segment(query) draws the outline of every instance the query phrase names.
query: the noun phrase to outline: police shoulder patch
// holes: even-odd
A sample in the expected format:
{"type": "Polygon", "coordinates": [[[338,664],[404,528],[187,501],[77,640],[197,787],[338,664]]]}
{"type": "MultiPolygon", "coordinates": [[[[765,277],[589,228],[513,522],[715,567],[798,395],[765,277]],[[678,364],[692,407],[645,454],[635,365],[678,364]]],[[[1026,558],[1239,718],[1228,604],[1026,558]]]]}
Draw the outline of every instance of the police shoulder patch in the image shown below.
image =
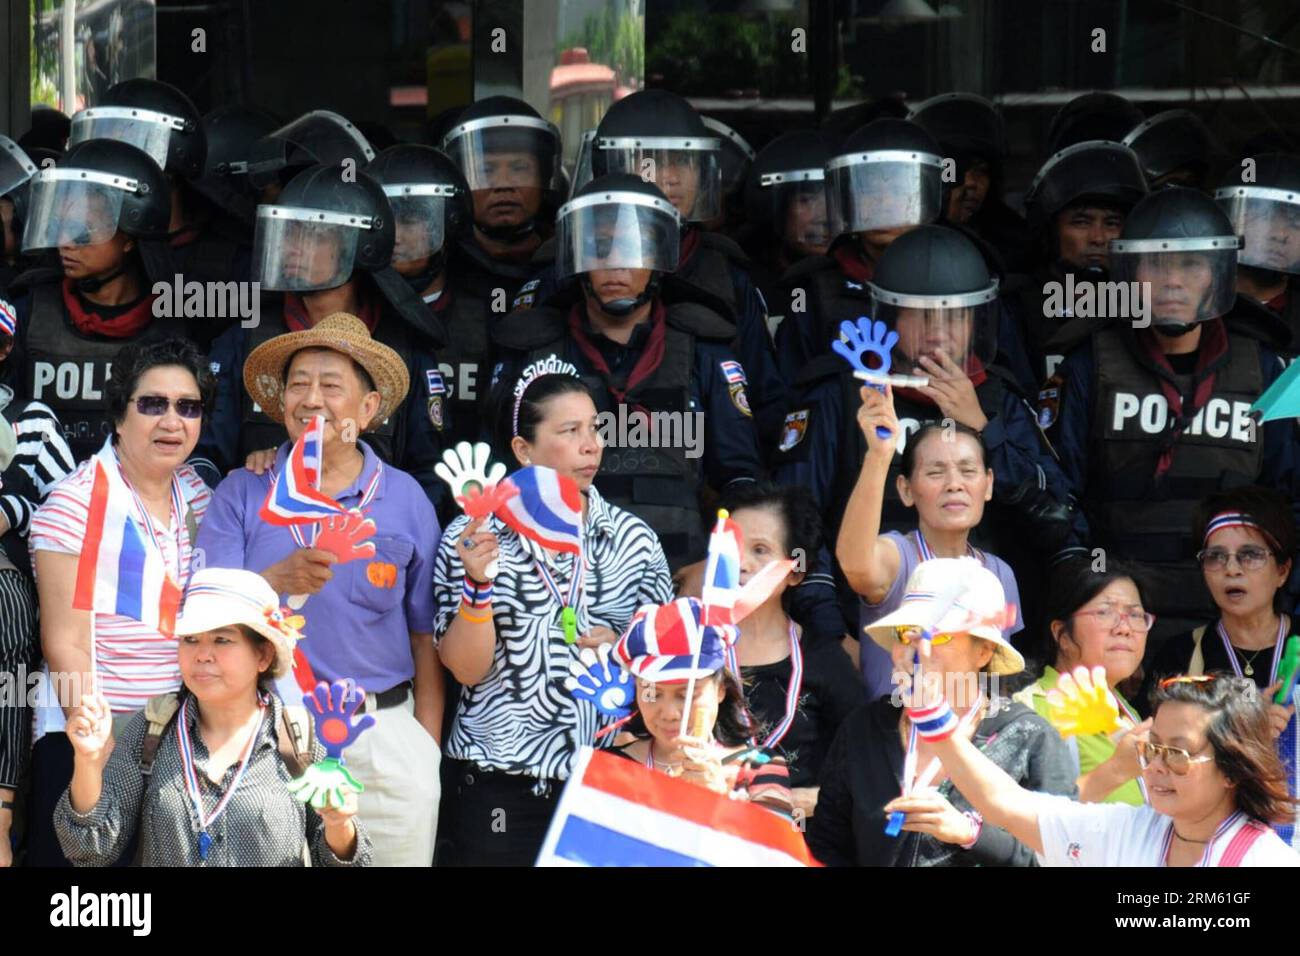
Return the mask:
{"type": "Polygon", "coordinates": [[[720,362],[720,368],[726,382],[730,385],[738,384],[743,385],[748,384],[743,367],[738,361],[732,360],[725,360],[720,362]]]}
{"type": "Polygon", "coordinates": [[[428,412],[430,421],[433,427],[437,431],[442,431],[444,426],[444,409],[443,405],[444,399],[442,394],[435,394],[428,397],[428,412]]]}
{"type": "Polygon", "coordinates": [[[752,418],[752,411],[750,407],[743,382],[731,384],[729,387],[730,398],[737,409],[746,416],[752,418]]]}
{"type": "Polygon", "coordinates": [[[807,432],[809,413],[809,409],[800,409],[787,414],[784,421],[781,440],[778,447],[780,451],[786,452],[797,446],[804,438],[807,432]]]}
{"type": "Polygon", "coordinates": [[[1038,395],[1037,412],[1038,424],[1043,429],[1051,428],[1059,416],[1061,396],[1064,383],[1063,375],[1055,374],[1045,382],[1038,395]]]}

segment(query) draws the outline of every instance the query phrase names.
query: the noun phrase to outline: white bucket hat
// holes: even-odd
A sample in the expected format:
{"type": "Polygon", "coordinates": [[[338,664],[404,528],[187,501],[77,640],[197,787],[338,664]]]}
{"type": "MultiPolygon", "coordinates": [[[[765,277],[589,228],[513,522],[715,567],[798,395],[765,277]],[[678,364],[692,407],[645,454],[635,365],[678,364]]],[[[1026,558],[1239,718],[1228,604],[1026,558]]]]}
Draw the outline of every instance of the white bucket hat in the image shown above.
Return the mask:
{"type": "Polygon", "coordinates": [[[1007,604],[1004,590],[998,577],[973,557],[931,559],[919,564],[908,580],[905,593],[898,609],[869,625],[863,629],[880,646],[890,653],[897,642],[896,629],[900,627],[916,627],[936,633],[966,633],[996,645],[988,669],[992,673],[1007,675],[1022,672],[1025,666],[1023,656],[1006,640],[1003,629],[1015,621],[1015,607],[1007,604]]]}
{"type": "Polygon", "coordinates": [[[275,660],[269,672],[271,678],[278,678],[289,672],[292,667],[294,647],[303,636],[299,629],[303,620],[290,616],[279,604],[278,597],[269,584],[262,576],[252,571],[209,567],[194,572],[185,591],[184,602],[174,631],[177,637],[201,633],[225,626],[242,625],[249,627],[270,641],[276,650],[275,660]]]}

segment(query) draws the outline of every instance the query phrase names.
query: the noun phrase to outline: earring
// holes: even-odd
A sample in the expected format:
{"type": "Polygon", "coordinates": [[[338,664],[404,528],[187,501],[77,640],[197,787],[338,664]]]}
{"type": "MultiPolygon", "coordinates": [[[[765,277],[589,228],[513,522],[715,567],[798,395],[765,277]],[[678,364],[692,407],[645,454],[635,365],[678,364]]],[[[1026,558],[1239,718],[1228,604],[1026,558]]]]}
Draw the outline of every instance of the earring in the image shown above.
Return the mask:
{"type": "Polygon", "coordinates": [[[524,460],[524,465],[527,466],[531,466],[531,459],[526,457],[524,460]]]}

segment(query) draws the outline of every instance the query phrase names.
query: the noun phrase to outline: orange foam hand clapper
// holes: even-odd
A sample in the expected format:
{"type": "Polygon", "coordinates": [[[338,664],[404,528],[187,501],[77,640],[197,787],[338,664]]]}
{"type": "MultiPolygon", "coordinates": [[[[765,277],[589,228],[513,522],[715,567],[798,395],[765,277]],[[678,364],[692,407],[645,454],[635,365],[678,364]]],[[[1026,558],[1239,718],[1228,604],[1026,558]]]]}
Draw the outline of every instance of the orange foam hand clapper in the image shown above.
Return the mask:
{"type": "Polygon", "coordinates": [[[1060,676],[1056,687],[1047,692],[1048,720],[1063,737],[1074,735],[1111,734],[1123,728],[1117,700],[1107,685],[1105,671],[1100,665],[1090,671],[1082,666],[1060,676]]]}
{"type": "Polygon", "coordinates": [[[372,558],[375,554],[375,543],[364,540],[375,534],[376,526],[372,519],[365,518],[360,512],[352,511],[346,514],[338,515],[321,521],[321,527],[315,542],[315,548],[335,554],[340,564],[360,558],[372,558]]]}

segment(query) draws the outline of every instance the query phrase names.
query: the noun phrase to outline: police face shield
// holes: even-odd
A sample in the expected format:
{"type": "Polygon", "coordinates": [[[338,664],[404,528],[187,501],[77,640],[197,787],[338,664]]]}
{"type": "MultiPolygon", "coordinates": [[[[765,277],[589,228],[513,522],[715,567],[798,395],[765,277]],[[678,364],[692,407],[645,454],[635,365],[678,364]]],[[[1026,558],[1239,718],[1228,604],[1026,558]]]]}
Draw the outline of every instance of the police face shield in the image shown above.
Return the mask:
{"type": "Polygon", "coordinates": [[[832,235],[895,229],[927,223],[938,218],[942,194],[941,158],[932,154],[907,151],[882,151],[834,157],[826,167],[826,177],[832,235]]]}
{"type": "Polygon", "coordinates": [[[560,209],[557,218],[557,275],[562,278],[595,271],[630,269],[670,272],[676,271],[679,255],[680,216],[671,205],[655,197],[634,193],[593,194],[570,202],[560,209]]]}
{"type": "Polygon", "coordinates": [[[303,115],[252,144],[247,166],[234,168],[232,172],[246,172],[253,187],[263,189],[279,182],[281,170],[317,164],[339,165],[346,159],[352,159],[359,169],[375,158],[375,152],[363,134],[343,116],[328,110],[316,110],[303,115]]]}
{"type": "Polygon", "coordinates": [[[759,180],[760,190],[770,209],[770,220],[774,235],[802,255],[823,254],[832,239],[823,169],[803,169],[761,174],[759,180]]]}
{"type": "Polygon", "coordinates": [[[1232,187],[1216,190],[1215,198],[1232,222],[1235,232],[1244,237],[1244,244],[1238,255],[1238,264],[1289,274],[1300,274],[1300,193],[1287,190],[1261,187],[1232,187]]]}
{"type": "Polygon", "coordinates": [[[995,281],[987,288],[972,293],[934,296],[902,295],[870,285],[872,318],[884,322],[900,336],[892,354],[891,374],[927,376],[932,371],[920,364],[921,357],[940,363],[940,352],[968,374],[973,374],[992,360],[996,352],[996,318],[993,305],[997,298],[997,285],[995,281]]]}
{"type": "Polygon", "coordinates": [[[119,217],[126,192],[140,188],[135,181],[91,170],[53,167],[37,171],[31,183],[30,211],[24,227],[22,246],[24,252],[61,247],[97,245],[111,240],[118,230],[119,217]]]}
{"type": "Polygon", "coordinates": [[[444,245],[447,203],[455,194],[455,186],[442,184],[393,184],[382,187],[393,210],[396,234],[392,262],[396,264],[424,260],[438,253],[444,245]]]}
{"type": "Polygon", "coordinates": [[[1134,319],[1143,320],[1148,317],[1155,325],[1178,326],[1207,321],[1227,313],[1234,304],[1238,240],[1236,235],[1185,239],[1114,240],[1110,247],[1111,279],[1129,285],[1128,299],[1134,319]]]}
{"type": "Polygon", "coordinates": [[[0,197],[5,196],[29,180],[37,170],[36,165],[16,143],[4,136],[0,136],[0,197]]]}
{"type": "Polygon", "coordinates": [[[526,223],[540,210],[543,193],[560,191],[560,138],[554,125],[537,118],[510,115],[472,120],[453,128],[444,140],[444,149],[465,175],[473,195],[476,222],[486,227],[508,227],[526,223]]]}
{"type": "Polygon", "coordinates": [[[257,215],[252,256],[254,277],[266,289],[274,291],[308,291],[337,288],[345,283],[353,272],[360,230],[370,228],[369,219],[360,216],[283,206],[260,206],[257,215]]]}
{"type": "Polygon", "coordinates": [[[183,131],[187,124],[183,118],[131,107],[93,107],[80,111],[72,117],[68,147],[92,139],[112,139],[127,143],[140,149],[149,155],[161,169],[166,169],[171,130],[183,131]]]}
{"type": "Polygon", "coordinates": [[[750,164],[754,161],[756,153],[739,133],[719,121],[706,117],[701,117],[704,124],[719,137],[720,143],[719,161],[722,192],[724,196],[731,195],[742,188],[750,164]]]}
{"type": "Polygon", "coordinates": [[[608,173],[629,173],[655,183],[686,221],[703,222],[715,219],[721,214],[723,193],[720,160],[721,140],[712,137],[690,138],[664,137],[605,137],[597,139],[596,147],[605,153],[608,173]]]}
{"type": "Polygon", "coordinates": [[[595,130],[591,129],[583,133],[577,156],[569,192],[570,197],[574,195],[593,178],[592,161],[592,154],[595,138],[595,130]]]}

